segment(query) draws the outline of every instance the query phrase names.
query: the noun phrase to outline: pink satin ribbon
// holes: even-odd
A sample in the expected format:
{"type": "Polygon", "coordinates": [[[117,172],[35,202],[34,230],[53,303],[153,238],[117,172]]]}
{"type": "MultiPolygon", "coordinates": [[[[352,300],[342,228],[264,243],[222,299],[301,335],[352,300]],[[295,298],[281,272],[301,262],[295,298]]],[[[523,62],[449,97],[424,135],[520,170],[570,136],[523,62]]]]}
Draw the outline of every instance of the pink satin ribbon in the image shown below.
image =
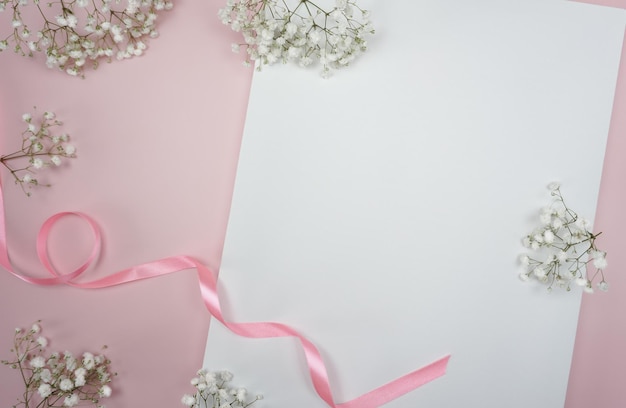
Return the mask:
{"type": "Polygon", "coordinates": [[[216,275],[205,266],[191,257],[183,256],[170,257],[128,268],[101,279],[84,283],[74,282],[97,258],[101,244],[101,238],[98,226],[92,218],[80,212],[63,212],[52,216],[43,224],[37,237],[37,254],[44,267],[54,277],[48,278],[38,278],[28,277],[18,273],[13,268],[8,255],[3,196],[0,183],[0,265],[16,277],[26,282],[37,285],[53,285],[64,284],[80,288],[94,289],[114,286],[136,281],[165,275],[193,268],[197,270],[201,294],[206,307],[212,316],[233,332],[241,336],[252,338],[296,337],[302,345],[313,385],[320,398],[326,402],[329,407],[338,408],[377,408],[445,374],[449,355],[352,400],[338,404],[334,402],[325,365],[319,352],[313,343],[290,327],[279,323],[266,322],[252,323],[236,323],[227,321],[222,314],[217,288],[216,275]],[[86,261],[74,271],[68,274],[60,274],[53,266],[48,256],[47,247],[49,233],[56,222],[60,219],[69,216],[78,216],[88,224],[95,238],[93,247],[86,261]]]}

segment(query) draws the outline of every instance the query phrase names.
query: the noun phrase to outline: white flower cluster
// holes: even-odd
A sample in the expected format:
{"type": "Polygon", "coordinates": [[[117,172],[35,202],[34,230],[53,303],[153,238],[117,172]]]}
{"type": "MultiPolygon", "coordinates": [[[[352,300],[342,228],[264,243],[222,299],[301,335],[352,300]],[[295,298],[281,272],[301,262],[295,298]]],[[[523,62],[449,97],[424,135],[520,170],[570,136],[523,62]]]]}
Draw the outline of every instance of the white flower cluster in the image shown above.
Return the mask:
{"type": "Polygon", "coordinates": [[[212,372],[202,369],[197,372],[197,376],[192,379],[191,384],[197,389],[194,395],[187,394],[183,396],[181,401],[185,406],[193,408],[219,408],[246,407],[251,405],[263,398],[262,395],[257,395],[252,401],[248,401],[247,392],[245,388],[231,388],[228,383],[232,380],[233,376],[230,372],[226,371],[218,372],[212,372]]]}
{"type": "Polygon", "coordinates": [[[25,387],[23,397],[19,401],[25,408],[34,407],[72,407],[77,405],[81,402],[89,402],[101,408],[100,399],[112,396],[112,390],[109,385],[111,378],[109,370],[110,361],[104,356],[85,352],[81,358],[77,358],[67,351],[61,354],[57,352],[50,354],[47,358],[43,354],[44,350],[48,343],[46,338],[39,335],[41,328],[39,324],[35,323],[30,330],[15,329],[14,347],[11,351],[15,353],[16,359],[12,361],[3,360],[2,364],[7,365],[14,369],[20,369],[25,387]]]}
{"type": "Polygon", "coordinates": [[[0,0],[0,12],[6,9],[12,10],[12,33],[2,40],[0,35],[0,51],[7,49],[10,42],[14,42],[14,52],[32,57],[35,52],[43,52],[46,56],[46,65],[50,68],[56,67],[70,75],[84,77],[84,67],[89,60],[95,69],[101,60],[112,61],[113,57],[120,60],[142,55],[146,47],[145,39],[157,37],[156,20],[159,11],[172,9],[173,3],[169,0],[124,0],[125,7],[119,6],[120,0],[90,0],[51,1],[44,10],[37,0],[0,0]],[[27,26],[22,17],[22,10],[27,4],[31,1],[42,21],[41,25],[33,30],[27,26]]]}
{"type": "Polygon", "coordinates": [[[62,125],[53,112],[45,111],[39,121],[34,120],[30,113],[26,113],[21,117],[28,127],[22,134],[22,145],[20,150],[0,157],[0,163],[8,169],[14,178],[16,183],[20,185],[26,194],[31,195],[26,189],[34,186],[41,185],[36,177],[37,171],[48,167],[57,167],[61,165],[64,158],[76,158],[76,148],[69,143],[69,134],[52,135],[51,128],[62,125]]]}
{"type": "Polygon", "coordinates": [[[227,6],[220,10],[218,15],[222,22],[237,32],[241,32],[245,43],[232,45],[233,51],[237,53],[242,46],[247,52],[246,64],[257,60],[257,68],[280,61],[284,63],[291,61],[296,62],[303,67],[309,66],[317,59],[322,66],[322,76],[328,77],[333,69],[348,66],[358,55],[367,50],[366,34],[375,34],[369,18],[369,12],[358,7],[355,0],[336,0],[333,8],[327,10],[310,0],[227,0],[227,6]]]}
{"type": "Polygon", "coordinates": [[[596,286],[603,291],[608,291],[608,284],[605,280],[603,271],[607,266],[606,253],[596,247],[595,240],[602,233],[592,234],[591,223],[578,215],[566,206],[558,183],[551,183],[548,187],[553,198],[551,205],[543,209],[540,215],[541,226],[523,239],[523,245],[533,251],[534,255],[523,254],[519,259],[525,270],[520,275],[520,280],[527,281],[532,277],[548,285],[548,290],[552,289],[555,285],[570,291],[572,282],[582,287],[585,292],[593,293],[593,282],[599,275],[600,279],[596,286]],[[588,269],[591,265],[595,268],[595,272],[591,277],[588,269]]]}

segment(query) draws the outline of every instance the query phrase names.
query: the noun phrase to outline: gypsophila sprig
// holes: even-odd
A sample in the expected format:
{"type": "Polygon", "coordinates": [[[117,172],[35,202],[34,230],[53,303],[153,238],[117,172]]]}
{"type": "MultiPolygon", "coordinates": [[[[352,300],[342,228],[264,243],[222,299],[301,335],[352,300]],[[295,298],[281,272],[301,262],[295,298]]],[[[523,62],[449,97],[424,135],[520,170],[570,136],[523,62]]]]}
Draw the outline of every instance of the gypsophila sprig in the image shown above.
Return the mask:
{"type": "Polygon", "coordinates": [[[258,395],[253,399],[249,399],[245,388],[235,388],[230,386],[229,383],[234,376],[228,371],[212,372],[202,369],[197,372],[197,376],[192,379],[191,384],[196,388],[195,395],[185,394],[181,400],[182,404],[188,407],[195,408],[214,408],[249,407],[257,401],[263,399],[262,395],[258,395]]]}
{"type": "Polygon", "coordinates": [[[523,239],[523,245],[534,253],[521,255],[520,261],[525,270],[520,274],[520,280],[527,281],[533,278],[547,285],[549,291],[555,286],[571,290],[572,283],[582,287],[585,292],[590,293],[594,291],[593,284],[596,279],[601,279],[597,284],[598,289],[608,291],[608,284],[605,279],[603,270],[607,267],[606,252],[599,250],[595,242],[600,233],[594,234],[591,229],[591,223],[586,219],[581,217],[566,205],[558,183],[551,183],[548,187],[553,198],[551,205],[542,210],[540,216],[541,227],[537,228],[523,239]],[[591,265],[596,270],[591,273],[591,265]]]}
{"type": "Polygon", "coordinates": [[[14,407],[22,406],[26,408],[53,407],[71,407],[86,403],[101,407],[100,400],[111,396],[112,392],[110,385],[113,375],[110,371],[110,361],[104,355],[85,352],[80,357],[76,357],[68,351],[61,353],[55,352],[48,355],[44,353],[49,341],[41,335],[41,322],[37,321],[28,331],[19,328],[15,330],[13,347],[11,351],[16,357],[12,360],[1,360],[3,364],[20,371],[25,387],[22,396],[17,398],[18,402],[14,407]]]}
{"type": "Polygon", "coordinates": [[[38,121],[29,113],[22,114],[22,119],[26,124],[26,128],[22,134],[22,145],[20,150],[0,157],[0,162],[9,170],[15,181],[27,195],[31,195],[29,189],[35,186],[42,185],[37,178],[37,172],[49,167],[57,167],[61,165],[64,159],[76,157],[76,148],[69,142],[70,136],[64,133],[56,134],[54,128],[61,126],[62,122],[58,120],[53,112],[45,111],[38,121]]]}
{"type": "Polygon", "coordinates": [[[46,65],[50,68],[56,68],[70,75],[84,77],[84,67],[89,63],[95,69],[103,59],[111,63],[113,58],[120,60],[142,55],[146,48],[146,39],[158,37],[156,25],[158,13],[163,10],[169,10],[174,6],[171,0],[63,0],[47,2],[45,7],[37,0],[0,0],[0,12],[7,10],[12,13],[11,33],[3,38],[0,34],[0,51],[7,49],[11,43],[15,52],[24,56],[32,56],[39,51],[46,55],[46,65]],[[30,27],[23,17],[23,9],[30,4],[36,8],[40,23],[36,26],[30,27]]]}
{"type": "Polygon", "coordinates": [[[256,61],[258,70],[265,65],[269,65],[279,62],[295,62],[304,68],[319,60],[322,67],[322,77],[328,77],[334,69],[348,66],[358,55],[367,50],[367,42],[365,38],[367,34],[374,34],[374,29],[369,19],[370,13],[360,8],[355,0],[336,0],[332,8],[324,9],[315,2],[308,0],[227,0],[226,7],[218,12],[219,19],[235,31],[243,34],[244,43],[232,45],[233,52],[238,52],[242,47],[247,54],[245,64],[256,61]]]}

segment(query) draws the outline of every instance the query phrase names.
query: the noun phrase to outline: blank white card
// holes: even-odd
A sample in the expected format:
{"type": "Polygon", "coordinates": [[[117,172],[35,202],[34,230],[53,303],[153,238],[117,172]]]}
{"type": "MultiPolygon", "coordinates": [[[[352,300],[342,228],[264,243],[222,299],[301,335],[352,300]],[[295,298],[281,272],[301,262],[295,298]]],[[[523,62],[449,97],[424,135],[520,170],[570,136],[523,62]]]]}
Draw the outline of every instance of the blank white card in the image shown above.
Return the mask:
{"type": "MultiPolygon", "coordinates": [[[[521,238],[536,226],[539,209],[550,202],[547,184],[558,179],[569,205],[582,216],[594,217],[626,17],[622,10],[555,0],[398,0],[358,2],[370,11],[378,33],[370,39],[370,50],[350,66],[324,81],[316,72],[289,65],[268,67],[254,76],[219,281],[227,318],[236,322],[275,321],[291,325],[319,346],[329,370],[332,390],[338,403],[349,400],[450,353],[448,374],[391,403],[387,407],[560,407],[564,402],[581,296],[579,291],[547,293],[543,286],[518,280],[521,238]]],[[[236,337],[214,320],[209,331],[205,367],[234,371],[235,383],[265,395],[258,407],[325,407],[311,385],[302,353],[294,339],[253,340],[236,337]]]]}

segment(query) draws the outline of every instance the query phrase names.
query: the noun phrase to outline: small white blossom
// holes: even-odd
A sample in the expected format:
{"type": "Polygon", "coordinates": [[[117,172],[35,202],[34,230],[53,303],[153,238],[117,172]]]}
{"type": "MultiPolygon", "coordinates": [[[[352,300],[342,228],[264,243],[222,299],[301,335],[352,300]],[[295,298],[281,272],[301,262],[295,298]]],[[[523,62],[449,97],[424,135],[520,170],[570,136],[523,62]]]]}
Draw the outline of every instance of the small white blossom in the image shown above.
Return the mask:
{"type": "Polygon", "coordinates": [[[229,383],[234,376],[228,371],[216,372],[208,371],[204,369],[200,369],[197,373],[198,377],[194,377],[190,383],[195,386],[196,392],[194,395],[184,394],[181,400],[182,404],[189,407],[197,408],[200,401],[203,408],[218,408],[245,407],[251,406],[256,401],[262,399],[260,395],[251,401],[247,401],[247,393],[245,388],[230,388],[229,383]]]}
{"type": "Polygon", "coordinates": [[[555,192],[560,189],[560,183],[556,182],[551,182],[553,183],[548,184],[548,188],[551,192],[555,192]]]}
{"type": "Polygon", "coordinates": [[[35,369],[43,368],[45,365],[45,359],[41,356],[37,356],[32,359],[31,359],[29,363],[31,367],[32,367],[35,369]]]}
{"type": "Polygon", "coordinates": [[[48,383],[52,382],[52,374],[50,370],[48,369],[43,369],[40,373],[40,378],[44,383],[48,383]]]}
{"type": "MultiPolygon", "coordinates": [[[[52,166],[59,166],[65,157],[74,158],[76,149],[71,145],[63,145],[70,139],[67,134],[55,135],[52,128],[63,125],[52,111],[46,111],[41,116],[41,120],[34,120],[30,113],[24,113],[21,118],[26,125],[26,129],[22,134],[23,140],[21,149],[8,155],[12,159],[8,161],[0,160],[1,164],[10,170],[15,182],[20,185],[26,194],[31,195],[26,189],[40,185],[35,177],[36,171],[52,166]]],[[[38,326],[36,325],[32,329],[35,333],[38,326]]]]}
{"type": "Polygon", "coordinates": [[[570,291],[572,283],[578,285],[587,293],[593,293],[593,282],[597,275],[602,280],[598,285],[599,289],[609,289],[604,279],[603,270],[607,266],[606,253],[597,249],[595,241],[598,234],[591,233],[591,224],[587,219],[580,217],[573,211],[565,205],[558,183],[552,183],[548,186],[553,200],[550,206],[545,208],[541,211],[539,219],[541,226],[525,237],[522,242],[524,247],[531,249],[535,253],[522,255],[519,260],[524,270],[519,276],[524,282],[532,277],[547,285],[550,291],[554,285],[570,291]],[[593,275],[587,275],[586,264],[592,264],[598,271],[593,275]]]}
{"type": "Polygon", "coordinates": [[[241,402],[245,402],[247,394],[247,392],[245,388],[240,388],[236,391],[236,395],[235,397],[237,401],[241,402]]]}
{"type": "Polygon", "coordinates": [[[63,391],[70,391],[74,388],[74,384],[71,379],[67,378],[64,379],[63,378],[59,384],[59,388],[63,391]]]}
{"type": "Polygon", "coordinates": [[[576,284],[581,287],[589,285],[588,284],[588,282],[586,278],[577,278],[576,280],[576,284]]]}
{"type": "Polygon", "coordinates": [[[85,385],[86,383],[86,377],[82,375],[78,375],[80,376],[76,376],[74,380],[74,383],[76,387],[81,387],[85,385]]]}
{"type": "Polygon", "coordinates": [[[549,230],[545,230],[543,234],[543,241],[548,244],[550,244],[554,242],[555,237],[553,232],[549,230]]]}
{"type": "Polygon", "coordinates": [[[37,344],[38,342],[39,346],[45,348],[47,346],[48,342],[46,338],[42,336],[39,336],[37,339],[37,344]]]}
{"type": "Polygon", "coordinates": [[[595,268],[600,269],[604,269],[606,268],[608,264],[606,260],[606,253],[599,251],[594,251],[596,252],[592,254],[593,258],[593,264],[595,268]]]}
{"type": "Polygon", "coordinates": [[[100,388],[99,392],[98,392],[100,396],[105,397],[110,397],[112,393],[112,392],[111,388],[107,385],[105,385],[100,388]]]}
{"type": "Polygon", "coordinates": [[[74,394],[64,398],[63,406],[70,407],[76,406],[78,404],[79,400],[78,395],[74,394]]]}
{"type": "Polygon", "coordinates": [[[181,402],[186,406],[191,407],[196,403],[196,399],[193,396],[186,394],[184,395],[183,396],[181,402]]]}
{"type": "MultiPolygon", "coordinates": [[[[142,40],[148,37],[154,38],[156,34],[157,15],[160,10],[169,10],[173,8],[173,2],[165,2],[157,0],[140,0],[91,2],[87,0],[77,0],[63,3],[59,14],[47,17],[43,12],[38,15],[40,21],[31,24],[39,24],[36,30],[32,31],[36,36],[31,35],[31,31],[21,19],[21,8],[27,6],[28,0],[14,0],[12,25],[14,33],[5,39],[0,40],[0,51],[8,48],[10,41],[15,43],[15,52],[31,56],[39,51],[45,55],[44,62],[50,68],[56,68],[72,76],[84,76],[83,67],[91,65],[95,68],[99,65],[99,60],[111,57],[112,49],[124,49],[130,45],[135,48],[123,54],[125,58],[142,55],[145,49],[145,44],[142,40]],[[94,64],[87,64],[90,59],[94,64]],[[28,53],[23,52],[28,47],[28,53]]],[[[7,6],[7,0],[0,0],[0,8],[7,6]]]]}
{"type": "Polygon", "coordinates": [[[368,19],[370,14],[364,11],[359,17],[354,15],[353,9],[361,9],[356,6],[356,0],[341,0],[332,10],[324,10],[317,4],[309,0],[297,1],[293,7],[290,3],[276,0],[252,0],[250,1],[226,1],[226,7],[218,11],[218,17],[222,23],[229,25],[233,31],[242,33],[245,45],[230,46],[235,53],[243,47],[248,58],[245,65],[249,65],[251,61],[257,61],[258,68],[278,62],[294,62],[303,67],[307,67],[317,61],[322,65],[324,77],[334,69],[346,66],[367,49],[365,36],[375,33],[368,19]]]}
{"type": "Polygon", "coordinates": [[[93,354],[88,352],[84,352],[82,362],[84,367],[88,370],[92,370],[95,366],[95,358],[93,354]]]}
{"type": "Polygon", "coordinates": [[[47,340],[38,334],[41,330],[40,324],[35,324],[30,330],[26,331],[19,330],[15,332],[12,351],[15,355],[15,361],[4,361],[0,363],[19,369],[25,386],[21,399],[18,397],[17,406],[29,406],[29,402],[34,402],[37,406],[54,407],[72,407],[78,405],[80,401],[93,402],[99,408],[104,408],[99,404],[101,398],[111,397],[111,389],[108,383],[112,380],[109,371],[109,361],[100,355],[97,360],[97,365],[92,372],[82,366],[77,366],[77,361],[69,350],[62,354],[55,352],[46,357],[42,353],[47,340]]]}
{"type": "Polygon", "coordinates": [[[51,384],[43,383],[38,388],[38,394],[39,394],[41,398],[46,398],[52,394],[52,387],[49,385],[51,384]]]}

